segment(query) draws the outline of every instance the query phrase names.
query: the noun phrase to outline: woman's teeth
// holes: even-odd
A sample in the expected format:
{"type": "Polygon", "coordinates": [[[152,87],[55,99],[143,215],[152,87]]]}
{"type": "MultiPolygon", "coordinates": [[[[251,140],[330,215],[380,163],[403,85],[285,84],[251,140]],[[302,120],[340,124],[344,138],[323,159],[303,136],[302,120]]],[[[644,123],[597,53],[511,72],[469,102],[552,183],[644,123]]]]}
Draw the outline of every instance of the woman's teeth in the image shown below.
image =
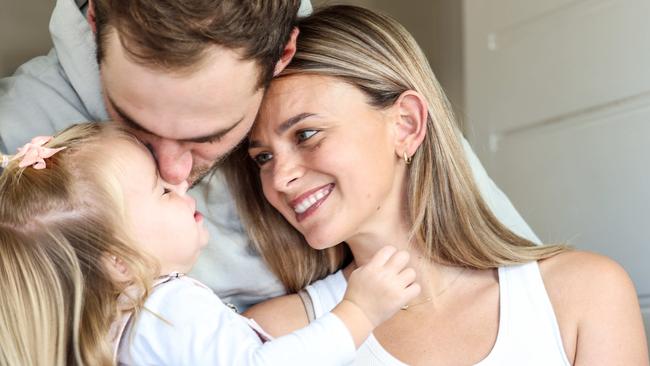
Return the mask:
{"type": "Polygon", "coordinates": [[[332,188],[330,184],[328,186],[312,194],[304,199],[293,207],[294,211],[299,214],[301,214],[308,210],[310,207],[330,193],[332,188]]]}

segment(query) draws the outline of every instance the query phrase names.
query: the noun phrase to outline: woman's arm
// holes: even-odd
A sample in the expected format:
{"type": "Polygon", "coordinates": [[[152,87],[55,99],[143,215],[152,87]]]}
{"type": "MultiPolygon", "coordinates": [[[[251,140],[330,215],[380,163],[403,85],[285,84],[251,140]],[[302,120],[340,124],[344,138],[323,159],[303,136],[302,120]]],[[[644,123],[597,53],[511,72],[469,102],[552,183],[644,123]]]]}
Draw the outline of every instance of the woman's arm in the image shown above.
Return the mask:
{"type": "Polygon", "coordinates": [[[549,296],[556,312],[567,354],[574,365],[648,365],[648,351],[642,317],[634,285],[625,270],[617,263],[606,257],[590,253],[576,251],[565,253],[543,261],[540,265],[549,296]]]}
{"type": "Polygon", "coordinates": [[[308,325],[308,321],[307,314],[301,299],[295,294],[282,296],[258,304],[250,308],[242,314],[246,317],[254,319],[264,330],[274,337],[279,337],[290,333],[308,325]]]}

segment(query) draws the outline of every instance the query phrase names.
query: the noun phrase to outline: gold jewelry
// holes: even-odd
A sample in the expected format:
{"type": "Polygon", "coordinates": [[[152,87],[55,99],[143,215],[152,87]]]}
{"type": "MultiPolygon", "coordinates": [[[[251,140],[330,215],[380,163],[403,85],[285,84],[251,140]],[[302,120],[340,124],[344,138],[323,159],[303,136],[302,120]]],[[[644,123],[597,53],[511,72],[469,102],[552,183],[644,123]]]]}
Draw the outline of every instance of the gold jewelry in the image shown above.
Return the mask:
{"type": "Polygon", "coordinates": [[[403,157],[406,165],[410,165],[412,161],[412,157],[410,157],[408,156],[406,151],[403,152],[403,157]]]}
{"type": "Polygon", "coordinates": [[[439,297],[450,288],[451,288],[454,283],[459,279],[462,274],[466,271],[467,267],[464,267],[456,276],[453,280],[448,283],[445,287],[437,292],[434,296],[428,297],[423,301],[418,303],[412,304],[408,304],[401,307],[401,310],[407,310],[412,307],[420,305],[425,304],[432,301],[434,299],[439,297]]]}
{"type": "Polygon", "coordinates": [[[418,305],[425,304],[433,300],[433,297],[428,297],[423,301],[419,303],[412,304],[408,304],[401,307],[401,310],[407,310],[411,307],[417,306],[418,305]]]}

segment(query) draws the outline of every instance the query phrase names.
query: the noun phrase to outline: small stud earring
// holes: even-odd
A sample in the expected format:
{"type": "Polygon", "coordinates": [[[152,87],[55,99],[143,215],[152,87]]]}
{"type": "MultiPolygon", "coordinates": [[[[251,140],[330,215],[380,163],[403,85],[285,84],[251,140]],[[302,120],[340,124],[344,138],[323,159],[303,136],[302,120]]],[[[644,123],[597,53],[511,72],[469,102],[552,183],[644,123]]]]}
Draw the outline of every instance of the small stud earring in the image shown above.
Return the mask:
{"type": "Polygon", "coordinates": [[[406,165],[410,165],[412,161],[412,157],[410,157],[408,156],[406,151],[404,151],[403,155],[404,161],[406,165]]]}

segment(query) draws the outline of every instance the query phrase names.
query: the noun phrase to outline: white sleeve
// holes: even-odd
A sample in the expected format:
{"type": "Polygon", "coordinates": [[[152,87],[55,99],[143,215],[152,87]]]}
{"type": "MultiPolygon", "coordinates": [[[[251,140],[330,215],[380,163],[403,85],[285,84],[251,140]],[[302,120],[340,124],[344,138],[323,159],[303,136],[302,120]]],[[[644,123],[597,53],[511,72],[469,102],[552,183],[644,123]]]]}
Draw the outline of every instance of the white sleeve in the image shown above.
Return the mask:
{"type": "Polygon", "coordinates": [[[352,337],[341,320],[332,314],[328,314],[307,327],[264,344],[253,329],[249,327],[245,318],[235,313],[224,305],[216,295],[209,290],[180,279],[160,287],[146,300],[145,307],[151,311],[143,311],[135,325],[123,336],[119,352],[119,362],[129,365],[233,365],[241,366],[268,365],[343,365],[351,363],[355,356],[355,347],[352,337]],[[157,313],[164,321],[151,313],[157,313]]]}
{"type": "Polygon", "coordinates": [[[484,200],[501,223],[518,235],[538,244],[541,243],[539,239],[517,211],[508,198],[491,179],[469,144],[463,136],[462,143],[466,157],[470,165],[474,179],[479,189],[484,200]]]}

